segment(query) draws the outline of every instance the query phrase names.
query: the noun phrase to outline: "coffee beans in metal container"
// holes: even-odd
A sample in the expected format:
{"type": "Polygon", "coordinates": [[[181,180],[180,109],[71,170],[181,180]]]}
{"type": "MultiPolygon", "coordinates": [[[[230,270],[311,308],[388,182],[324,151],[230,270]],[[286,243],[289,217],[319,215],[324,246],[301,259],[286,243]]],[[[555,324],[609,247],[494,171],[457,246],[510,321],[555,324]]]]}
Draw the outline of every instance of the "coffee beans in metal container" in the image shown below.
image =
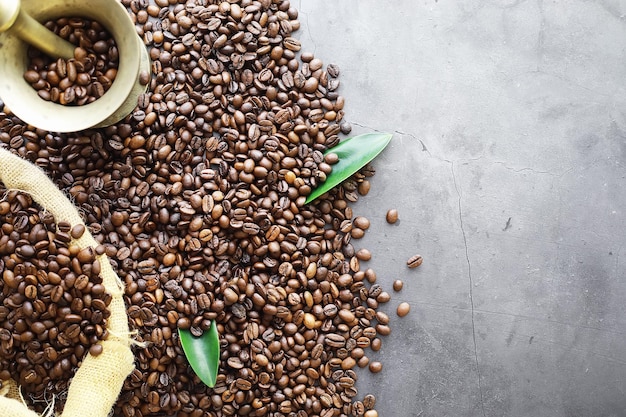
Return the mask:
{"type": "Polygon", "coordinates": [[[117,74],[119,55],[115,41],[106,29],[97,22],[88,19],[75,17],[63,17],[53,21],[45,22],[45,27],[76,46],[74,58],[67,60],[60,58],[54,60],[34,48],[29,49],[29,59],[24,78],[37,92],[41,99],[65,105],[82,105],[90,103],[103,96],[111,86],[117,74]]]}

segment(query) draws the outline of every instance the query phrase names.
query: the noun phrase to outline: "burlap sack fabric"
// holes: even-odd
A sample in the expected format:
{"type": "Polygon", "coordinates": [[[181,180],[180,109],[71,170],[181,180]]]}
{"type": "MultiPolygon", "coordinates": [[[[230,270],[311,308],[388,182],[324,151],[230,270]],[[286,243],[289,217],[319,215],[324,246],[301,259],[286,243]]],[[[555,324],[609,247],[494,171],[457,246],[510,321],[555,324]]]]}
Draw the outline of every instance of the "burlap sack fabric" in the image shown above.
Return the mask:
{"type": "MultiPolygon", "coordinates": [[[[123,287],[119,278],[111,266],[104,254],[99,259],[102,269],[103,284],[112,297],[112,301],[109,307],[111,314],[107,323],[109,338],[101,343],[104,351],[96,357],[87,354],[71,382],[62,417],[106,417],[110,412],[120,392],[124,381],[134,368],[134,357],[130,347],[132,342],[130,337],[125,307],[123,299],[123,287]]],[[[34,200],[46,210],[53,214],[57,222],[65,221],[73,225],[82,223],[81,217],[73,205],[40,168],[0,147],[0,181],[9,189],[14,189],[30,194],[34,200]]],[[[28,409],[20,394],[19,388],[14,381],[4,381],[0,396],[0,417],[39,417],[36,413],[28,409]]],[[[83,236],[74,242],[81,248],[97,246],[98,242],[86,231],[83,236]]]]}

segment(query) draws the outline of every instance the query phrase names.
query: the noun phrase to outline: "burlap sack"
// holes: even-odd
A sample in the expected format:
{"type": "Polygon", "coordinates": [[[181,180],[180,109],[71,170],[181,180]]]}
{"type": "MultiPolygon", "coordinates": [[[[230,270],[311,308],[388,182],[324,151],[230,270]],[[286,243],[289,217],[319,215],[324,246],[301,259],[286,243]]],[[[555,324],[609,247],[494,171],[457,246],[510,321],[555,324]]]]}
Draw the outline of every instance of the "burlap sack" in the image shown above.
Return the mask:
{"type": "MultiPolygon", "coordinates": [[[[61,417],[106,417],[110,412],[119,394],[125,379],[134,370],[134,357],[130,347],[132,342],[130,337],[125,307],[123,299],[123,287],[119,278],[111,266],[107,258],[103,255],[99,259],[101,265],[103,284],[112,297],[112,301],[109,307],[111,314],[107,324],[109,335],[107,341],[102,341],[103,351],[100,355],[95,357],[87,354],[71,382],[63,412],[61,417]]],[[[0,147],[0,181],[9,189],[19,190],[29,194],[40,205],[54,215],[57,222],[65,221],[73,225],[83,223],[77,210],[41,169],[0,147]]],[[[15,382],[6,380],[0,393],[0,417],[39,417],[36,413],[28,409],[15,382]]],[[[83,236],[75,242],[79,247],[97,246],[97,241],[86,231],[83,236]]]]}

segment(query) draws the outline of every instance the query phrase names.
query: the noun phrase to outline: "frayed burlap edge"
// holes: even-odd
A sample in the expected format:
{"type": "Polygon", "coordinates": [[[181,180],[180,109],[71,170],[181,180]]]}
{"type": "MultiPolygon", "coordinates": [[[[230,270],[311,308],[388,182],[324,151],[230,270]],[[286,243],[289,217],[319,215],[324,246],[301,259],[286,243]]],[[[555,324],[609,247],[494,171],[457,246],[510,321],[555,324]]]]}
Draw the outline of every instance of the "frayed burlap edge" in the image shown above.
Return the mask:
{"type": "MultiPolygon", "coordinates": [[[[109,307],[111,314],[106,325],[110,335],[106,341],[102,341],[103,351],[98,357],[87,354],[72,380],[61,417],[107,417],[120,393],[124,381],[134,368],[134,357],[130,347],[132,343],[123,298],[123,285],[104,254],[99,257],[103,284],[112,297],[112,301],[109,307]]],[[[53,214],[57,222],[64,221],[74,225],[83,223],[78,211],[66,197],[40,168],[0,147],[0,180],[7,189],[17,190],[30,194],[34,200],[46,210],[53,214]]],[[[0,416],[15,417],[40,417],[36,413],[28,409],[14,381],[3,381],[3,388],[0,392],[0,416]]],[[[82,237],[74,242],[80,248],[98,246],[95,240],[87,230],[82,237]]]]}

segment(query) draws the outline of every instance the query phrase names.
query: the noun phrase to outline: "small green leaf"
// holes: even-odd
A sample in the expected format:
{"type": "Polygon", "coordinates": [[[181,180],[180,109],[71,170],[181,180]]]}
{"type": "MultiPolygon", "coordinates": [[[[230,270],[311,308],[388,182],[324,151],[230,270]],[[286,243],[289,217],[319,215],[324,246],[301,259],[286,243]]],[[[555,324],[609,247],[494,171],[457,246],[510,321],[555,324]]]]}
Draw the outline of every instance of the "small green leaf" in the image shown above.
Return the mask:
{"type": "Polygon", "coordinates": [[[220,351],[219,336],[215,321],[212,321],[210,328],[199,337],[193,336],[189,330],[185,329],[179,329],[180,342],[186,357],[193,371],[197,374],[201,381],[211,388],[215,385],[219,367],[220,351]]]}
{"type": "Polygon", "coordinates": [[[392,138],[392,134],[384,133],[369,133],[352,137],[341,142],[334,147],[327,150],[324,154],[336,153],[339,159],[337,163],[332,166],[332,171],[325,181],[316,188],[306,199],[305,204],[309,203],[341,183],[347,179],[374,159],[388,144],[392,138]]]}

